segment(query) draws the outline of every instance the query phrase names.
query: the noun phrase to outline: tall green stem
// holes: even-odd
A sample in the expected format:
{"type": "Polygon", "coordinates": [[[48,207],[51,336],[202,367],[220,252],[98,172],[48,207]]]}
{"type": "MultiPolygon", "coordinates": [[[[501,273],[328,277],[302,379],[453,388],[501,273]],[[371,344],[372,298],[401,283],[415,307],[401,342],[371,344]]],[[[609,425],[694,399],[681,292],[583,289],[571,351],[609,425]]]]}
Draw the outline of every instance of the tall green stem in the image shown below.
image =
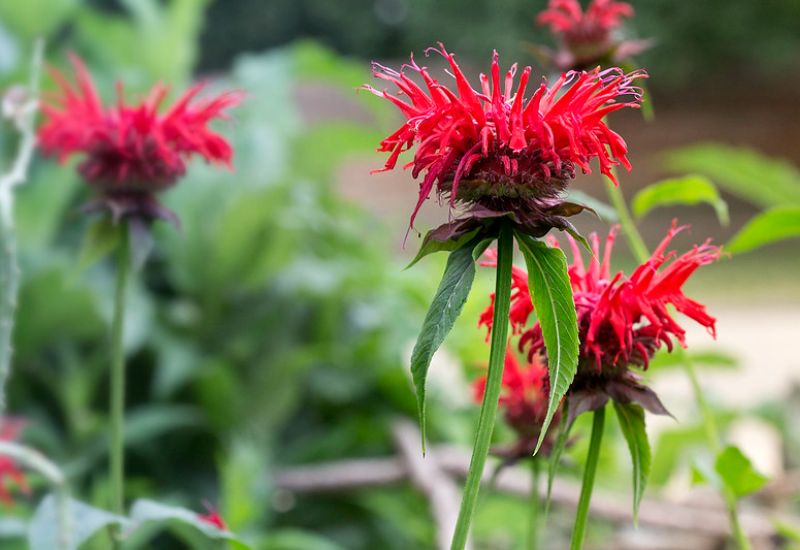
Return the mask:
{"type": "Polygon", "coordinates": [[[593,422],[590,442],[577,511],[571,542],[570,550],[578,550],[582,549],[588,519],[589,507],[593,490],[604,428],[605,406],[593,412],[593,422]]]}
{"type": "Polygon", "coordinates": [[[451,549],[461,550],[466,546],[471,521],[474,511],[493,432],[501,387],[508,333],[513,252],[513,234],[508,224],[503,224],[498,239],[498,248],[494,311],[489,364],[486,384],[473,451],[451,549]]]}
{"type": "Polygon", "coordinates": [[[529,503],[529,514],[528,546],[529,550],[537,550],[538,546],[540,515],[539,511],[541,505],[539,495],[539,482],[540,460],[538,456],[530,457],[531,473],[531,487],[529,503]]]}
{"type": "MultiPolygon", "coordinates": [[[[706,438],[711,451],[716,456],[721,449],[721,442],[715,419],[706,399],[698,378],[695,366],[686,353],[679,346],[675,351],[679,356],[691,384],[695,400],[701,411],[706,438]]],[[[648,260],[649,254],[647,247],[633,221],[621,190],[606,178],[606,187],[609,198],[617,211],[622,229],[627,241],[637,260],[642,263],[648,260]]],[[[733,536],[740,550],[750,550],[751,546],[741,525],[738,515],[736,499],[725,493],[724,497],[730,520],[733,536]]]]}
{"type": "Polygon", "coordinates": [[[642,262],[646,261],[649,256],[647,247],[636,227],[626,203],[624,196],[620,188],[613,183],[610,179],[606,178],[605,183],[609,199],[617,212],[619,221],[631,250],[638,261],[642,262]]]}
{"type": "Polygon", "coordinates": [[[124,515],[124,424],[125,402],[125,362],[123,342],[126,298],[130,269],[129,233],[127,224],[123,222],[120,228],[121,236],[118,254],[114,309],[111,339],[111,376],[110,427],[111,431],[109,459],[112,503],[111,508],[114,513],[124,515]]]}

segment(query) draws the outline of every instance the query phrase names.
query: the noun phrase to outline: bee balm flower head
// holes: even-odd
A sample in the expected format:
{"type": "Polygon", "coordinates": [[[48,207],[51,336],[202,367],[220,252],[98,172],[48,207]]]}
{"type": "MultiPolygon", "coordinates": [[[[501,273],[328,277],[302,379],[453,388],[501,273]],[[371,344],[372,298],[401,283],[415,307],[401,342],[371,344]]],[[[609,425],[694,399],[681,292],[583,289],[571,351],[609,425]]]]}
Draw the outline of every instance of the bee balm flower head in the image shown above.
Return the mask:
{"type": "Polygon", "coordinates": [[[592,160],[597,159],[601,172],[614,179],[610,168],[618,164],[630,169],[625,141],[605,124],[604,117],[613,111],[640,105],[641,91],[632,83],[646,76],[642,71],[625,74],[617,68],[565,73],[549,87],[545,79],[526,97],[531,77],[531,67],[524,67],[516,84],[517,66],[513,66],[502,76],[496,51],[488,75],[481,74],[479,89],[473,88],[451,54],[441,45],[430,50],[444,56],[456,85],[451,87],[439,82],[413,59],[398,71],[374,63],[374,75],[394,87],[395,91],[379,90],[367,85],[368,90],[394,104],[407,119],[396,131],[382,141],[378,150],[389,154],[383,170],[394,170],[402,153],[414,149],[414,158],[407,164],[415,178],[422,175],[418,200],[411,217],[412,225],[419,208],[435,189],[437,193],[481,212],[512,212],[523,224],[535,225],[549,214],[559,214],[560,196],[578,168],[589,173],[592,160]],[[409,76],[415,74],[421,79],[420,85],[409,76]]]}
{"type": "Polygon", "coordinates": [[[624,19],[631,18],[634,14],[633,7],[628,3],[615,0],[592,0],[584,12],[578,0],[550,0],[548,7],[537,16],[537,24],[548,27],[561,42],[562,50],[549,59],[560,69],[579,68],[597,64],[618,63],[649,47],[649,41],[620,40],[615,34],[621,27],[624,19]]]}
{"type": "MultiPolygon", "coordinates": [[[[636,374],[629,370],[630,365],[647,368],[649,360],[662,345],[671,350],[675,341],[685,347],[685,332],[670,312],[671,307],[704,327],[715,337],[715,319],[707,313],[705,306],[689,298],[683,293],[682,286],[698,267],[716,261],[721,249],[706,242],[679,256],[666,250],[674,236],[686,227],[673,226],[649,259],[628,276],[621,272],[611,275],[610,264],[616,228],[608,234],[604,251],[600,250],[599,239],[594,233],[590,237],[594,254],[587,267],[576,242],[570,238],[573,258],[569,273],[578,320],[580,343],[580,355],[578,371],[569,392],[594,397],[599,391],[603,396],[629,402],[634,400],[652,412],[661,413],[667,412],[652,391],[640,385],[636,374]]],[[[538,322],[531,327],[526,326],[533,308],[528,288],[527,277],[519,268],[513,280],[514,289],[510,319],[515,333],[520,334],[519,347],[531,356],[546,355],[542,332],[538,322]]],[[[491,329],[493,305],[481,316],[481,323],[491,329]]],[[[580,413],[571,407],[570,415],[580,413]]]]}
{"type": "Polygon", "coordinates": [[[150,220],[157,218],[173,218],[172,214],[158,204],[156,194],[174,185],[186,173],[186,161],[195,154],[212,163],[230,166],[233,150],[225,138],[209,129],[207,125],[215,119],[224,118],[226,111],[240,101],[240,94],[230,92],[203,99],[197,97],[203,88],[202,83],[191,87],[165,112],[159,112],[168,91],[163,85],[156,85],[142,103],[130,106],[124,99],[122,86],[118,84],[118,99],[116,104],[105,106],[97,93],[87,69],[79,58],[73,55],[71,59],[76,75],[75,84],[71,83],[58,71],[51,71],[60,89],[57,93],[43,102],[42,110],[46,120],[39,131],[39,142],[45,154],[57,156],[62,161],[73,155],[83,156],[78,169],[85,180],[100,195],[89,209],[108,209],[116,219],[134,217],[150,220]]]}

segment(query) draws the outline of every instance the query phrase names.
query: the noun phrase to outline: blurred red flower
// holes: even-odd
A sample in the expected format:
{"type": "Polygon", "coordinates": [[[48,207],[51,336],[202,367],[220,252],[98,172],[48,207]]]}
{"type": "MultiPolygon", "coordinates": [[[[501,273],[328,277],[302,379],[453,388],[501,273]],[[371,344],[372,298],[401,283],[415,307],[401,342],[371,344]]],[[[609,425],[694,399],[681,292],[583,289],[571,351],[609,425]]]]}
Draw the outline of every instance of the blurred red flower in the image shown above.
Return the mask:
{"type": "Polygon", "coordinates": [[[227,530],[227,526],[219,512],[211,505],[207,502],[204,501],[204,505],[207,511],[207,514],[198,514],[197,516],[200,521],[211,525],[223,531],[227,530]]]}
{"type": "MultiPolygon", "coordinates": [[[[30,491],[23,472],[12,459],[5,456],[0,455],[0,502],[10,506],[12,499],[8,484],[9,481],[13,482],[19,489],[26,493],[30,491]]],[[[0,417],[0,441],[5,441],[9,442],[17,439],[25,423],[23,420],[0,417]]]]}
{"type": "MultiPolygon", "coordinates": [[[[538,356],[534,356],[524,368],[520,366],[519,362],[513,351],[508,349],[506,354],[502,382],[502,391],[499,401],[499,406],[503,410],[507,423],[519,433],[533,439],[534,444],[539,433],[546,411],[548,396],[548,371],[546,365],[542,364],[538,356]]],[[[480,376],[473,384],[475,400],[479,402],[484,398],[486,382],[486,376],[480,376]]]]}
{"type": "Polygon", "coordinates": [[[621,25],[623,19],[632,17],[634,13],[633,7],[626,2],[611,0],[592,0],[584,13],[578,0],[550,0],[548,8],[540,13],[537,18],[537,23],[541,25],[548,25],[554,34],[562,36],[567,43],[598,42],[608,42],[610,33],[621,25]]]}
{"type": "Polygon", "coordinates": [[[418,200],[411,217],[411,225],[419,209],[435,187],[440,196],[449,195],[451,200],[498,209],[497,199],[507,199],[515,205],[527,201],[557,198],[575,175],[576,166],[589,173],[591,159],[598,158],[601,172],[614,179],[611,168],[619,164],[630,170],[625,140],[606,125],[604,117],[614,111],[627,107],[638,107],[642,91],[633,85],[634,80],[647,76],[642,70],[626,74],[619,68],[564,73],[550,88],[544,79],[528,100],[525,95],[531,73],[531,67],[524,67],[515,88],[516,63],[501,77],[497,51],[493,57],[490,76],[480,75],[481,86],[479,90],[473,88],[451,54],[440,45],[425,52],[435,51],[447,60],[456,83],[455,90],[435,80],[425,67],[418,66],[413,58],[399,72],[373,62],[373,76],[391,83],[397,90],[396,94],[366,86],[367,91],[391,101],[407,119],[396,131],[382,141],[378,150],[390,154],[382,171],[395,168],[401,153],[416,147],[414,158],[406,167],[412,167],[413,178],[424,172],[418,200]],[[407,75],[409,71],[418,74],[424,83],[424,90],[407,75]]]}
{"type": "Polygon", "coordinates": [[[118,84],[118,98],[115,105],[104,105],[83,62],[73,54],[71,60],[76,76],[75,84],[70,83],[58,70],[50,71],[60,90],[41,103],[45,121],[39,131],[39,142],[46,155],[57,155],[62,162],[75,153],[84,155],[79,170],[86,181],[100,192],[100,200],[92,205],[96,209],[107,208],[116,219],[124,217],[141,217],[147,219],[172,216],[157,204],[155,194],[175,184],[186,171],[185,160],[196,154],[210,162],[230,166],[233,151],[226,139],[208,128],[208,124],[215,119],[226,117],[226,111],[240,101],[241,93],[229,92],[205,99],[196,99],[205,86],[200,83],[191,87],[163,114],[159,113],[169,89],[161,84],[154,86],[144,101],[137,105],[129,105],[125,102],[122,84],[118,84]]]}
{"type": "Polygon", "coordinates": [[[575,69],[595,65],[618,64],[650,46],[650,40],[623,40],[615,33],[622,25],[623,20],[634,15],[634,8],[629,3],[613,0],[592,0],[584,12],[578,0],[550,0],[547,8],[539,14],[536,20],[539,25],[548,26],[552,33],[561,41],[561,51],[554,53],[542,48],[538,49],[553,64],[560,70],[575,69]]]}

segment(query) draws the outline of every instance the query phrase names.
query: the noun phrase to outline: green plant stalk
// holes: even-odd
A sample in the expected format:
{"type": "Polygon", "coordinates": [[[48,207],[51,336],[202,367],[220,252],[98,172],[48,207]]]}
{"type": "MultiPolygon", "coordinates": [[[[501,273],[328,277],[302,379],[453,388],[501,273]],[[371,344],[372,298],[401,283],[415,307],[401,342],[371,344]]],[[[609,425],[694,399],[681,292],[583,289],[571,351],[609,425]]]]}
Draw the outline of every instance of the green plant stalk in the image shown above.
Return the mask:
{"type": "Polygon", "coordinates": [[[582,550],[588,519],[590,502],[595,480],[605,421],[605,406],[594,412],[590,443],[582,482],[582,486],[569,550],[582,550]]]}
{"type": "MultiPolygon", "coordinates": [[[[682,348],[676,347],[675,352],[679,357],[691,384],[695,400],[701,412],[708,445],[715,456],[719,453],[721,446],[719,433],[714,416],[702,390],[694,364],[682,348]]],[[[607,178],[605,182],[609,198],[618,213],[622,230],[631,249],[638,262],[643,263],[647,261],[650,255],[642,237],[633,221],[626,202],[619,187],[616,186],[607,178]]],[[[751,546],[739,520],[736,499],[730,495],[724,493],[723,497],[726,504],[734,538],[740,550],[750,550],[751,546]]]]}
{"type": "Polygon", "coordinates": [[[530,457],[531,467],[531,486],[529,502],[529,514],[528,546],[529,550],[537,550],[538,546],[540,515],[539,511],[541,506],[539,495],[539,484],[540,458],[537,456],[530,457]]]}
{"type": "Polygon", "coordinates": [[[114,308],[111,335],[111,358],[110,427],[111,431],[109,457],[111,496],[111,508],[114,513],[124,516],[124,426],[125,404],[125,363],[123,339],[124,333],[126,297],[131,268],[130,264],[129,233],[127,224],[123,222],[120,227],[121,236],[118,253],[114,308]]]}
{"type": "Polygon", "coordinates": [[[498,239],[498,249],[493,323],[490,354],[486,386],[480,413],[477,431],[460,510],[451,546],[451,550],[463,550],[468,538],[471,520],[477,503],[477,498],[489,450],[497,412],[507,343],[511,291],[513,250],[513,232],[507,223],[501,227],[498,239]]]}

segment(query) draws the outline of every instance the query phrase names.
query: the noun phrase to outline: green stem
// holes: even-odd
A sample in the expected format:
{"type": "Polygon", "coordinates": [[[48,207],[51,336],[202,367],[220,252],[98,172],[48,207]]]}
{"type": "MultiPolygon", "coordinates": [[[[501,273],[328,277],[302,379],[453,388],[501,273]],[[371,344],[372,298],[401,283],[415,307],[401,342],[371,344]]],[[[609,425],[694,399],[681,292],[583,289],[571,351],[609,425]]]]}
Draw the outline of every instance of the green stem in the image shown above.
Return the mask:
{"type": "Polygon", "coordinates": [[[109,459],[112,503],[111,508],[114,513],[124,516],[124,425],[125,403],[125,361],[123,343],[126,298],[130,269],[129,233],[127,224],[123,223],[120,229],[121,237],[119,246],[111,345],[111,384],[110,427],[111,433],[109,459]]]}
{"type": "Polygon", "coordinates": [[[593,422],[590,442],[575,521],[571,542],[570,550],[581,550],[585,536],[590,502],[595,480],[604,427],[605,406],[593,412],[593,422]]]}
{"type": "Polygon", "coordinates": [[[529,518],[528,545],[529,550],[536,550],[538,547],[539,521],[539,511],[541,505],[539,495],[539,479],[540,461],[539,457],[534,456],[530,457],[531,467],[531,487],[529,505],[529,510],[530,514],[529,518]]]}
{"type": "Polygon", "coordinates": [[[610,179],[606,178],[605,183],[609,199],[617,212],[620,224],[625,235],[630,248],[639,262],[645,262],[649,257],[647,246],[636,228],[622,192],[620,188],[613,183],[610,179]]]}
{"type": "MultiPolygon", "coordinates": [[[[678,355],[691,384],[695,400],[701,411],[706,438],[711,451],[716,456],[721,449],[721,442],[716,421],[700,384],[694,364],[682,348],[677,347],[675,351],[678,355]]],[[[618,213],[623,232],[630,247],[638,261],[642,263],[648,260],[649,254],[647,247],[633,221],[626,203],[620,189],[613,184],[610,180],[606,179],[606,186],[609,198],[618,213]]],[[[750,550],[751,546],[742,528],[738,515],[736,499],[727,495],[723,495],[729,515],[733,536],[740,550],[750,550]]]]}
{"type": "Polygon", "coordinates": [[[513,252],[513,235],[508,223],[501,227],[498,239],[498,248],[495,299],[489,364],[486,384],[473,451],[451,549],[461,550],[465,547],[485,465],[488,454],[498,406],[507,342],[508,333],[513,252]]]}

